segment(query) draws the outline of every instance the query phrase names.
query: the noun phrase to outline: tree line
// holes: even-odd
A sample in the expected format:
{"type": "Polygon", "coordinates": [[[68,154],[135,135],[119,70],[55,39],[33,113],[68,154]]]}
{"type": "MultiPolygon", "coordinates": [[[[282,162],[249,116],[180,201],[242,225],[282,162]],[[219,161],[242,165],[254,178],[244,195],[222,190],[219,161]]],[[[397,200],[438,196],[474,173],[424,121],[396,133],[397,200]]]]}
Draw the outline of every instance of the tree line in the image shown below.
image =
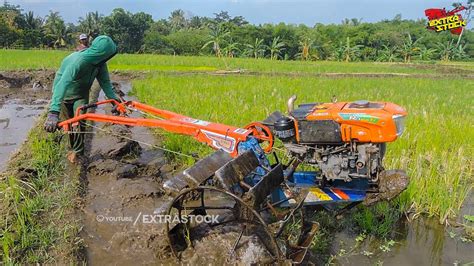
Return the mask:
{"type": "Polygon", "coordinates": [[[25,12],[18,6],[5,3],[0,8],[0,48],[71,48],[76,46],[79,33],[85,33],[93,38],[100,34],[107,34],[117,42],[120,53],[151,53],[185,55],[214,55],[220,57],[241,57],[268,58],[274,60],[316,60],[409,62],[413,60],[471,60],[474,56],[474,32],[465,28],[461,41],[458,43],[458,37],[447,32],[437,33],[426,29],[427,21],[423,19],[417,20],[402,19],[401,15],[375,23],[367,23],[359,19],[345,19],[339,24],[317,24],[313,26],[288,24],[284,23],[256,25],[251,24],[242,16],[231,16],[225,11],[214,14],[214,17],[204,17],[188,14],[182,10],[174,10],[167,19],[153,20],[152,16],[144,12],[132,13],[121,8],[114,9],[107,17],[96,12],[91,12],[80,18],[76,24],[66,23],[58,12],[51,12],[43,18],[31,11],[25,12]]]}

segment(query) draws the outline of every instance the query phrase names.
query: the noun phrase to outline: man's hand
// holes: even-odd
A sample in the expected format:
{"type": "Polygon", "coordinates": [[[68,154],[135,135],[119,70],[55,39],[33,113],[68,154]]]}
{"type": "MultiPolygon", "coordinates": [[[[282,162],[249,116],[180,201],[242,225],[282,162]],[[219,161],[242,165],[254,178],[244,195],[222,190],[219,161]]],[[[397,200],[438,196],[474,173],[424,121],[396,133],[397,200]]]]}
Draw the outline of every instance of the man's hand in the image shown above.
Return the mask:
{"type": "Polygon", "coordinates": [[[52,112],[49,112],[46,120],[44,124],[44,129],[48,132],[52,133],[53,132],[57,129],[57,125],[59,121],[59,113],[54,111],[50,111],[52,112]]]}
{"type": "Polygon", "coordinates": [[[111,108],[111,113],[116,116],[119,116],[121,114],[119,110],[118,109],[118,105],[114,104],[112,110],[111,108]]]}

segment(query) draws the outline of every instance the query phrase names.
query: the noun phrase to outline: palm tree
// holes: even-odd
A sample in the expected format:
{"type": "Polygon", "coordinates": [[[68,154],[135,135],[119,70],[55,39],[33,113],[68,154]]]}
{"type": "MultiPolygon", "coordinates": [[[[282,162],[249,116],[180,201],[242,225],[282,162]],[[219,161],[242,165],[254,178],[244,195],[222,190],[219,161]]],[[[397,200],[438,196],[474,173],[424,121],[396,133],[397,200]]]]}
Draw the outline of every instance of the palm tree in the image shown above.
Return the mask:
{"type": "Polygon", "coordinates": [[[256,59],[263,55],[266,49],[265,50],[266,46],[263,43],[263,39],[256,38],[254,43],[252,44],[246,44],[247,49],[246,50],[247,55],[252,56],[256,59]]]}
{"type": "Polygon", "coordinates": [[[97,11],[95,12],[91,12],[87,13],[85,19],[80,17],[79,22],[79,27],[80,31],[84,33],[93,38],[97,36],[100,32],[102,21],[102,17],[97,11]]]}
{"type": "Polygon", "coordinates": [[[52,43],[54,47],[63,47],[66,45],[66,41],[68,37],[69,32],[64,22],[59,14],[59,12],[56,12],[50,11],[50,14],[46,16],[46,21],[44,26],[45,32],[47,36],[53,39],[53,43],[52,43]]]}
{"type": "Polygon", "coordinates": [[[185,17],[185,13],[183,10],[179,9],[172,11],[172,12],[169,18],[169,21],[173,30],[173,31],[177,31],[187,26],[187,21],[185,17]]]}
{"type": "Polygon", "coordinates": [[[278,36],[272,40],[272,41],[269,47],[268,46],[270,53],[270,59],[272,60],[277,59],[277,61],[280,56],[281,58],[281,52],[286,49],[284,47],[286,44],[284,42],[280,41],[280,37],[278,36]]]}
{"type": "Polygon", "coordinates": [[[43,22],[43,21],[41,18],[37,17],[35,19],[34,12],[32,11],[28,11],[24,16],[25,21],[28,28],[32,30],[36,30],[40,28],[43,22]]]}
{"type": "Polygon", "coordinates": [[[399,51],[403,58],[405,63],[409,63],[410,62],[413,55],[420,49],[417,45],[417,43],[423,38],[420,38],[415,41],[413,41],[411,36],[409,32],[407,35],[407,38],[402,45],[399,51]]]}
{"type": "Polygon", "coordinates": [[[210,40],[206,43],[205,43],[201,49],[203,49],[207,47],[212,44],[213,48],[214,51],[217,57],[221,57],[222,56],[221,49],[221,45],[225,42],[226,38],[230,35],[230,31],[225,30],[220,24],[211,29],[211,31],[209,35],[210,40]]]}

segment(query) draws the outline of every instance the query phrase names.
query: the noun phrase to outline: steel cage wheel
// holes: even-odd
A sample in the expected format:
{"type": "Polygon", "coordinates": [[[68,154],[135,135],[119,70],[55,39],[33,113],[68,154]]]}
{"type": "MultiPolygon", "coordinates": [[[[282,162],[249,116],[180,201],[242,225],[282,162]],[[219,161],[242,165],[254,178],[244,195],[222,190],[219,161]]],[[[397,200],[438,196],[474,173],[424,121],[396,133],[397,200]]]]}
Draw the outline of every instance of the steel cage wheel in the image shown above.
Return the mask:
{"type": "MultiPolygon", "coordinates": [[[[239,197],[229,192],[215,187],[201,186],[194,188],[186,189],[181,192],[173,199],[166,212],[166,215],[173,215],[173,209],[177,210],[181,214],[186,196],[191,193],[198,193],[203,197],[199,201],[201,205],[200,207],[204,212],[202,213],[207,213],[203,198],[204,194],[213,192],[222,194],[230,198],[235,202],[234,207],[238,204],[242,208],[241,210],[251,214],[253,220],[248,220],[237,218],[234,220],[223,222],[233,222],[235,221],[243,224],[244,231],[247,225],[255,225],[260,226],[263,230],[266,240],[263,244],[266,249],[272,256],[274,260],[281,260],[284,258],[276,240],[263,219],[258,213],[258,212],[249,206],[239,197]],[[266,245],[267,242],[270,245],[266,245]]],[[[167,238],[168,244],[172,252],[173,256],[180,260],[180,251],[177,250],[177,244],[173,239],[171,231],[180,225],[185,224],[180,222],[172,228],[169,219],[166,223],[167,238]]],[[[194,207],[195,210],[200,208],[199,207],[194,207]]],[[[240,241],[241,234],[237,241],[240,241]]],[[[192,240],[190,240],[190,244],[192,245],[192,240]]]]}

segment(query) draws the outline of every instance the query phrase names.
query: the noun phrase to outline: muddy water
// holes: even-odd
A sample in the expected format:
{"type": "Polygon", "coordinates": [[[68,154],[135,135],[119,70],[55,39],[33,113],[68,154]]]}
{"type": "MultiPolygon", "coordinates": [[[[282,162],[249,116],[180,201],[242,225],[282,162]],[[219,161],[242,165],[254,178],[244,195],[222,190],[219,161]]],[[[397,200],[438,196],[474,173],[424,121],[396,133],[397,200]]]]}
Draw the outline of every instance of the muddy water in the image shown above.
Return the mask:
{"type": "MultiPolygon", "coordinates": [[[[395,233],[393,237],[386,239],[368,238],[358,244],[355,240],[356,235],[352,234],[347,231],[340,232],[335,235],[331,254],[340,254],[340,256],[336,256],[334,262],[341,265],[365,265],[374,264],[380,262],[384,265],[474,265],[474,244],[467,235],[465,230],[462,226],[456,227],[447,227],[439,223],[438,219],[433,218],[422,217],[410,222],[405,219],[401,220],[394,229],[395,233]]],[[[474,198],[472,195],[466,201],[458,219],[458,223],[469,223],[462,218],[464,214],[474,215],[474,198]]]]}
{"type": "Polygon", "coordinates": [[[20,104],[18,99],[7,101],[0,109],[0,171],[3,171],[10,156],[20,145],[26,138],[30,129],[34,126],[38,117],[44,110],[46,101],[41,100],[33,103],[33,104],[20,104]]]}
{"type": "MultiPolygon", "coordinates": [[[[146,143],[155,144],[155,139],[147,128],[128,128],[123,126],[97,125],[100,129],[94,128],[95,133],[90,140],[87,168],[85,175],[87,186],[83,201],[83,229],[81,233],[85,247],[85,255],[88,265],[117,265],[171,263],[179,263],[171,254],[166,237],[165,224],[156,218],[156,214],[161,214],[171,200],[162,189],[162,182],[171,174],[162,151],[130,140],[131,139],[146,143]]],[[[184,253],[182,262],[194,264],[220,264],[232,262],[238,262],[246,264],[257,262],[268,255],[256,237],[252,236],[243,236],[240,245],[235,253],[228,254],[239,235],[232,223],[213,229],[209,234],[209,228],[204,226],[201,231],[204,235],[194,242],[194,248],[188,248],[184,253]]],[[[123,91],[129,91],[130,84],[125,82],[120,82],[123,91]]],[[[100,109],[96,113],[103,113],[108,111],[100,109]]]]}
{"type": "Polygon", "coordinates": [[[369,238],[360,244],[355,241],[356,236],[347,232],[343,232],[335,234],[334,244],[332,254],[342,254],[336,257],[334,263],[342,265],[368,265],[383,261],[383,265],[461,265],[474,262],[474,244],[462,241],[462,230],[452,229],[448,230],[435,219],[424,218],[426,219],[418,219],[410,223],[402,220],[395,231],[399,234],[392,238],[386,239],[369,238]]]}
{"type": "Polygon", "coordinates": [[[0,171],[5,170],[6,165],[10,157],[26,138],[30,129],[36,124],[36,120],[45,109],[47,105],[50,94],[50,85],[54,76],[54,72],[50,71],[20,72],[16,71],[14,72],[4,72],[0,73],[0,171]]]}

